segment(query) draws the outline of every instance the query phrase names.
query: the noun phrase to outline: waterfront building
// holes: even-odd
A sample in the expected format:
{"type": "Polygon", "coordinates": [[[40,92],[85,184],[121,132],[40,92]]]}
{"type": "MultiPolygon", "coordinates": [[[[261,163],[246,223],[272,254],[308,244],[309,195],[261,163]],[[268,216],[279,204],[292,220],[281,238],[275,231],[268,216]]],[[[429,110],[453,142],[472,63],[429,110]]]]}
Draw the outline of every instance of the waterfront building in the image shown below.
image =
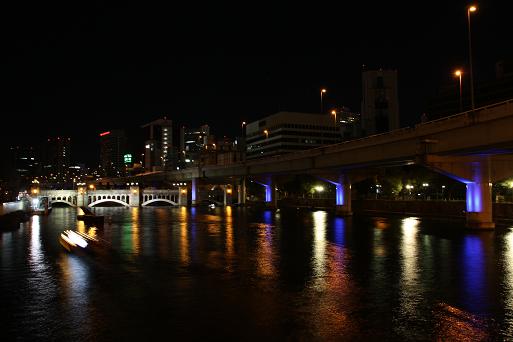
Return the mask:
{"type": "Polygon", "coordinates": [[[246,124],[246,158],[250,159],[275,155],[309,149],[329,144],[333,144],[341,141],[341,136],[339,128],[331,115],[327,114],[288,112],[279,112],[274,114],[250,123],[246,124]]]}

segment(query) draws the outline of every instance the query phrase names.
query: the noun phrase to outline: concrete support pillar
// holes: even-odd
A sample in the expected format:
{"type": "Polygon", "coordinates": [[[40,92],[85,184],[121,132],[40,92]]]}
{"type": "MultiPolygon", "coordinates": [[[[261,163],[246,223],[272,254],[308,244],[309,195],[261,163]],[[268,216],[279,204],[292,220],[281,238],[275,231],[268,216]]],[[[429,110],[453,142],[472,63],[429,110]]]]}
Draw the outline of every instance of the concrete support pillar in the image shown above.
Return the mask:
{"type": "Polygon", "coordinates": [[[241,177],[239,186],[238,187],[238,201],[239,205],[245,205],[246,203],[246,177],[244,176],[242,177],[241,177]]]}
{"type": "Polygon", "coordinates": [[[473,182],[466,183],[466,219],[467,227],[481,229],[491,229],[495,227],[492,216],[492,185],[490,177],[490,169],[489,164],[485,161],[472,163],[473,175],[474,173],[473,182]]]}
{"type": "MultiPolygon", "coordinates": [[[[87,197],[88,193],[87,193],[83,190],[81,191],[79,191],[77,197],[77,201],[76,205],[80,207],[81,206],[87,206],[87,197]]],[[[89,194],[91,194],[90,192],[89,194]]]]}
{"type": "Polygon", "coordinates": [[[231,185],[226,185],[224,186],[223,187],[223,202],[224,206],[231,205],[232,203],[232,196],[233,190],[231,185]]]}
{"type": "Polygon", "coordinates": [[[198,184],[198,178],[192,178],[191,185],[191,206],[196,206],[200,201],[199,197],[198,184]]]}
{"type": "Polygon", "coordinates": [[[177,202],[179,206],[186,206],[187,204],[187,188],[185,187],[179,187],[178,190],[178,197],[177,202]]]}
{"type": "Polygon", "coordinates": [[[335,183],[336,189],[336,214],[343,216],[348,216],[352,215],[351,202],[351,183],[349,177],[343,174],[339,176],[338,182],[335,183]]]}
{"type": "Polygon", "coordinates": [[[276,185],[276,181],[274,176],[270,176],[268,179],[267,184],[264,184],[265,190],[265,198],[266,206],[271,209],[276,209],[277,207],[277,198],[276,185]]]}
{"type": "Polygon", "coordinates": [[[139,207],[140,205],[140,191],[139,186],[130,186],[129,203],[130,207],[139,207]]]}
{"type": "Polygon", "coordinates": [[[507,174],[508,164],[510,169],[513,164],[511,158],[507,158],[486,156],[436,156],[428,155],[425,159],[426,166],[466,184],[466,223],[468,228],[485,229],[492,229],[496,226],[493,221],[492,210],[492,181],[502,179],[503,176],[507,174]]]}

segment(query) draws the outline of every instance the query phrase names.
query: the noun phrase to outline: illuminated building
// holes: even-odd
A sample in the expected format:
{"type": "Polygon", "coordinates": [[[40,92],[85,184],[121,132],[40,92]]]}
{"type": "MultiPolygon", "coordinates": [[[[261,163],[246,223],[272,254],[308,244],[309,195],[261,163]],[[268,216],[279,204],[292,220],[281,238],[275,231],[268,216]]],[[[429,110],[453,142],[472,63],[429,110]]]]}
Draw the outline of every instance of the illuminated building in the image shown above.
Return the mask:
{"type": "Polygon", "coordinates": [[[164,170],[172,168],[176,164],[173,160],[173,145],[172,122],[165,117],[164,118],[156,120],[141,126],[143,128],[148,129],[144,147],[144,166],[146,170],[151,171],[164,170]]]}
{"type": "Polygon", "coordinates": [[[341,141],[341,135],[336,123],[331,115],[323,114],[300,113],[294,112],[280,112],[250,123],[246,125],[246,158],[249,159],[282,154],[309,149],[329,144],[333,144],[341,141]]]}
{"type": "Polygon", "coordinates": [[[116,130],[106,131],[99,134],[100,142],[100,157],[101,175],[105,177],[115,177],[124,176],[126,172],[125,170],[124,157],[126,153],[126,136],[124,131],[117,128],[116,130]]]}
{"type": "Polygon", "coordinates": [[[182,127],[180,134],[180,148],[182,155],[181,159],[185,167],[192,165],[198,164],[200,156],[203,150],[207,149],[215,149],[213,144],[213,140],[210,134],[210,129],[208,125],[203,125],[198,128],[190,128],[182,127]]]}
{"type": "Polygon", "coordinates": [[[48,182],[55,183],[64,183],[66,180],[70,164],[71,148],[71,138],[67,137],[51,137],[47,139],[44,155],[43,172],[48,182]]]}
{"type": "Polygon", "coordinates": [[[40,172],[40,163],[38,154],[33,146],[16,146],[10,148],[10,157],[6,164],[7,164],[6,177],[11,186],[19,190],[24,190],[36,176],[38,176],[40,172]]]}

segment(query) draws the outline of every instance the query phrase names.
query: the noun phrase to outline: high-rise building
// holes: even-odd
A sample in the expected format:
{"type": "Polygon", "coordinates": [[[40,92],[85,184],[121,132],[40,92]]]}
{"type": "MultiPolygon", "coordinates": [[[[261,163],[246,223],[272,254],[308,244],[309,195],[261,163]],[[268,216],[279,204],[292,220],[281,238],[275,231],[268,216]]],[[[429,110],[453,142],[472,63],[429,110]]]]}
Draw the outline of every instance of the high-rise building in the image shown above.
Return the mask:
{"type": "Polygon", "coordinates": [[[173,159],[173,145],[172,122],[165,117],[164,118],[156,120],[142,126],[142,128],[148,129],[146,136],[144,154],[144,166],[146,170],[151,171],[164,170],[173,168],[176,163],[173,159]]]}
{"type": "Polygon", "coordinates": [[[193,165],[198,164],[200,160],[200,155],[204,149],[208,149],[209,144],[212,145],[213,139],[210,133],[210,129],[208,125],[203,125],[198,128],[190,128],[182,127],[180,134],[180,149],[182,154],[181,158],[185,167],[193,165]]]}
{"type": "Polygon", "coordinates": [[[11,186],[19,190],[24,190],[34,178],[38,176],[40,172],[40,166],[39,156],[33,146],[16,146],[10,148],[10,154],[8,162],[10,170],[7,175],[7,179],[11,186]]]}
{"type": "Polygon", "coordinates": [[[44,154],[43,173],[49,183],[63,183],[67,178],[70,164],[71,148],[71,138],[67,137],[52,137],[47,139],[46,147],[43,153],[44,154]]]}
{"type": "Polygon", "coordinates": [[[314,148],[324,145],[337,143],[341,141],[341,134],[338,125],[331,115],[289,112],[279,112],[257,121],[247,124],[246,129],[246,158],[249,159],[276,155],[314,148]]]}
{"type": "Polygon", "coordinates": [[[362,107],[361,114],[363,134],[368,135],[378,134],[397,129],[400,127],[399,116],[398,90],[397,79],[397,70],[386,70],[380,69],[378,70],[364,70],[362,73],[362,107]]]}
{"type": "Polygon", "coordinates": [[[126,154],[126,136],[124,131],[117,128],[116,130],[106,131],[100,134],[100,157],[101,175],[105,177],[118,177],[126,175],[126,170],[124,162],[124,154],[126,154]]]}

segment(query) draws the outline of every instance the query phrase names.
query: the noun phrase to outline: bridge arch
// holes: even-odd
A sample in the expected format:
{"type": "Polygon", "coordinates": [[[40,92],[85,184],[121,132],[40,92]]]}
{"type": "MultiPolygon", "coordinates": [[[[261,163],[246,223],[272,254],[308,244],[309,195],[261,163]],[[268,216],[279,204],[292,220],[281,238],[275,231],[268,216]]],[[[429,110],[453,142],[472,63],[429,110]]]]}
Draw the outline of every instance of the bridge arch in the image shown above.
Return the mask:
{"type": "Polygon", "coordinates": [[[112,199],[100,199],[98,200],[93,202],[88,205],[88,207],[92,207],[98,204],[104,203],[108,202],[121,204],[127,207],[129,206],[129,204],[120,200],[112,199]]]}
{"type": "Polygon", "coordinates": [[[58,203],[63,203],[68,205],[72,207],[76,207],[76,205],[71,202],[64,200],[53,200],[52,199],[51,204],[58,203]]]}
{"type": "Polygon", "coordinates": [[[154,199],[148,200],[146,201],[141,204],[142,206],[146,206],[152,203],[159,202],[163,202],[168,203],[174,206],[175,206],[179,205],[177,203],[167,199],[160,199],[156,198],[158,199],[154,199]]]}

